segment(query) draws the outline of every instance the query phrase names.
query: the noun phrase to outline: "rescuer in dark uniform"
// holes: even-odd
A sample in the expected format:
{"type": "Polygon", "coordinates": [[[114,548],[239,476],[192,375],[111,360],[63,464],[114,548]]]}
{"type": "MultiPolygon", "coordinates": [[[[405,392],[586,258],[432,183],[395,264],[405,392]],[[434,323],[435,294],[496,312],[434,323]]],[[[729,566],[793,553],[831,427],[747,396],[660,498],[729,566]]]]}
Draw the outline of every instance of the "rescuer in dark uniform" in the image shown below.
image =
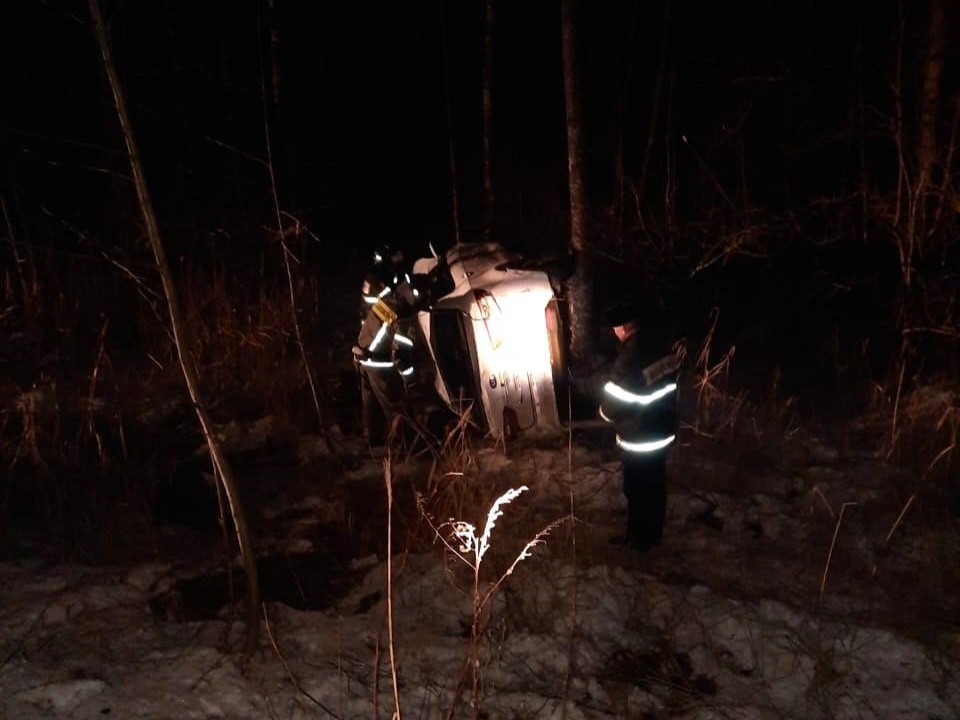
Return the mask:
{"type": "Polygon", "coordinates": [[[417,303],[417,292],[411,285],[411,279],[401,266],[402,255],[381,247],[374,254],[374,264],[364,280],[361,292],[365,313],[353,353],[360,374],[364,430],[370,444],[376,446],[383,445],[388,431],[396,417],[405,413],[405,396],[417,379],[413,361],[415,329],[413,317],[417,303]]]}
{"type": "Polygon", "coordinates": [[[651,314],[643,316],[637,303],[623,303],[607,311],[607,322],[622,345],[604,388],[600,414],[603,419],[614,424],[617,432],[616,441],[622,452],[623,491],[627,501],[627,527],[625,536],[612,538],[616,542],[627,542],[632,548],[644,551],[659,543],[662,537],[666,506],[666,467],[669,448],[675,441],[677,429],[677,374],[683,358],[683,345],[651,314]]]}

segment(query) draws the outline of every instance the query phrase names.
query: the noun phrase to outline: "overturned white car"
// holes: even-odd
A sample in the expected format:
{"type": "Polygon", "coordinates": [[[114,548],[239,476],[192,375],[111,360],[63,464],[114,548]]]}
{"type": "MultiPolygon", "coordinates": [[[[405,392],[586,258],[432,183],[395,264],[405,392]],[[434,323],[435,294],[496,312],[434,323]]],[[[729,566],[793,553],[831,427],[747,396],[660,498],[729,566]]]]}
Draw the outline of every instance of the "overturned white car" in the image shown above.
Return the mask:
{"type": "Polygon", "coordinates": [[[496,438],[532,431],[551,434],[562,428],[558,402],[566,385],[563,335],[560,309],[548,272],[525,268],[522,259],[496,243],[464,243],[453,246],[441,256],[417,260],[412,268],[415,276],[430,276],[436,288],[429,310],[417,312],[418,324],[436,368],[435,387],[441,399],[456,413],[472,412],[472,419],[496,438]]]}

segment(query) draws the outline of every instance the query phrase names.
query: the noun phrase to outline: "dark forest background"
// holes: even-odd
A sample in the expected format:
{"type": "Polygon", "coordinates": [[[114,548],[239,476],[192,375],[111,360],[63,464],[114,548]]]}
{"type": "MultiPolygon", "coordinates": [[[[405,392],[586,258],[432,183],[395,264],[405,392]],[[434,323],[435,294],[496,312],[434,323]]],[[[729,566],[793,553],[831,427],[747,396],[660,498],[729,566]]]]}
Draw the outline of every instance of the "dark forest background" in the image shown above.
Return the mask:
{"type": "MultiPolygon", "coordinates": [[[[575,4],[591,252],[596,258],[598,307],[640,288],[657,297],[697,345],[709,336],[717,357],[736,346],[730,373],[735,389],[824,418],[870,412],[884,413],[888,444],[930,461],[947,448],[957,434],[957,195],[954,188],[960,8],[946,0],[915,2],[618,2],[575,4]],[[947,389],[946,409],[931,416],[936,432],[907,433],[901,420],[908,405],[919,419],[929,388],[947,389]]],[[[192,353],[222,421],[280,414],[295,428],[316,429],[289,315],[281,236],[296,257],[294,297],[324,403],[350,405],[339,389],[349,362],[355,287],[372,246],[390,242],[417,258],[428,248],[481,237],[483,213],[481,84],[484,4],[478,1],[383,4],[128,0],[103,4],[161,227],[196,337],[192,353]]],[[[1,10],[0,196],[3,200],[1,373],[7,467],[2,505],[53,517],[90,492],[64,489],[65,468],[98,465],[114,495],[129,492],[132,457],[145,477],[163,476],[172,446],[135,435],[148,400],[182,394],[117,118],[83,1],[14,0],[1,10]]],[[[559,2],[501,2],[495,3],[492,140],[496,240],[531,255],[566,254],[570,238],[559,2]]]]}

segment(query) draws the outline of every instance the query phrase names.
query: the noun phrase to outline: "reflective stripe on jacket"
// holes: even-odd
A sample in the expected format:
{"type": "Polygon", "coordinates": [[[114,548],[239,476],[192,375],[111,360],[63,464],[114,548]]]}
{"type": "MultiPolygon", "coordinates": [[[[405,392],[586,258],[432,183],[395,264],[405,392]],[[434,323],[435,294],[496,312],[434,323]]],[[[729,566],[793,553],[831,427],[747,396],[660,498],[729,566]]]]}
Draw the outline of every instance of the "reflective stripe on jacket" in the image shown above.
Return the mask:
{"type": "Polygon", "coordinates": [[[358,361],[362,366],[377,369],[389,369],[395,367],[402,376],[408,377],[414,373],[413,359],[415,325],[411,321],[399,320],[395,311],[380,302],[370,308],[362,324],[356,344],[364,351],[364,356],[358,361]]]}
{"type": "Polygon", "coordinates": [[[614,364],[608,382],[604,385],[602,401],[599,412],[601,417],[617,426],[617,444],[626,452],[647,453],[662,450],[674,442],[677,428],[677,373],[680,361],[679,354],[671,352],[664,355],[659,347],[651,352],[641,330],[628,337],[614,364]]]}

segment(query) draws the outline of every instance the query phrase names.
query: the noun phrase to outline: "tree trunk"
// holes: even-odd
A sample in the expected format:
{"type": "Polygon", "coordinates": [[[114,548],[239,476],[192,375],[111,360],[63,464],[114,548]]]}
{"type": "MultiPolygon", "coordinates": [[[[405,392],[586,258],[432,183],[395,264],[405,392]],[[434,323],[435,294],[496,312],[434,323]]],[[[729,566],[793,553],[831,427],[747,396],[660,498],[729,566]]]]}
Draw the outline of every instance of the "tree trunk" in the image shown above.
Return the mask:
{"type": "Polygon", "coordinates": [[[266,15],[269,58],[270,100],[273,111],[277,113],[280,105],[280,76],[279,51],[280,39],[275,17],[276,11],[274,0],[267,0],[266,5],[267,10],[266,15]]]}
{"type": "Polygon", "coordinates": [[[573,365],[583,365],[588,363],[592,354],[593,283],[592,262],[589,254],[586,234],[587,204],[583,178],[581,130],[582,126],[579,109],[579,86],[577,78],[573,9],[573,0],[561,0],[561,19],[564,91],[566,115],[570,214],[570,250],[576,257],[576,270],[567,287],[567,299],[571,335],[570,346],[573,365]]]}
{"type": "Polygon", "coordinates": [[[453,226],[455,243],[459,244],[461,240],[459,212],[458,180],[455,151],[455,146],[453,129],[450,90],[448,76],[448,61],[446,28],[443,3],[441,1],[441,34],[442,78],[446,125],[448,136],[448,152],[451,192],[451,218],[453,226]]]}
{"type": "MultiPolygon", "coordinates": [[[[669,0],[665,4],[661,30],[660,59],[650,109],[650,118],[647,130],[647,137],[644,151],[639,179],[636,190],[639,204],[644,202],[649,169],[656,137],[658,120],[661,112],[661,102],[663,83],[668,63],[670,28],[670,4],[669,0]]],[[[642,206],[638,204],[638,215],[642,206]]],[[[639,219],[643,222],[642,214],[639,219]]]]}
{"type": "Polygon", "coordinates": [[[664,126],[665,176],[664,211],[665,215],[664,225],[668,246],[672,248],[675,240],[674,235],[677,185],[676,170],[676,156],[675,139],[672,131],[673,127],[673,117],[676,77],[676,67],[671,63],[669,70],[669,75],[664,126]]]}
{"type": "Polygon", "coordinates": [[[89,8],[93,20],[95,34],[113,97],[129,160],[140,207],[163,287],[176,351],[186,386],[209,450],[214,468],[228,501],[247,578],[248,602],[248,618],[245,651],[250,655],[257,648],[259,640],[259,588],[256,565],[245,518],[231,466],[219,441],[215,435],[211,418],[201,396],[197,374],[189,355],[189,329],[184,320],[178,293],[164,249],[156,216],[148,190],[132,125],[127,111],[126,102],[113,59],[109,40],[98,0],[89,0],[89,8]]]}
{"type": "Polygon", "coordinates": [[[624,248],[625,210],[626,171],[625,166],[625,140],[627,116],[627,108],[633,72],[633,54],[639,17],[639,4],[635,4],[632,9],[628,32],[621,38],[618,53],[618,64],[624,69],[618,80],[616,90],[616,145],[614,161],[614,220],[618,254],[623,260],[624,248]]]}
{"type": "Polygon", "coordinates": [[[937,135],[936,131],[940,101],[941,81],[944,63],[944,36],[945,12],[943,0],[931,0],[926,60],[924,64],[918,149],[919,173],[917,190],[921,197],[930,185],[932,171],[937,161],[937,135]]]}
{"type": "Polygon", "coordinates": [[[483,136],[483,168],[484,214],[483,235],[486,242],[494,240],[494,225],[495,199],[492,166],[492,114],[491,89],[493,65],[494,0],[485,0],[484,29],[484,40],[482,92],[483,136]]]}

